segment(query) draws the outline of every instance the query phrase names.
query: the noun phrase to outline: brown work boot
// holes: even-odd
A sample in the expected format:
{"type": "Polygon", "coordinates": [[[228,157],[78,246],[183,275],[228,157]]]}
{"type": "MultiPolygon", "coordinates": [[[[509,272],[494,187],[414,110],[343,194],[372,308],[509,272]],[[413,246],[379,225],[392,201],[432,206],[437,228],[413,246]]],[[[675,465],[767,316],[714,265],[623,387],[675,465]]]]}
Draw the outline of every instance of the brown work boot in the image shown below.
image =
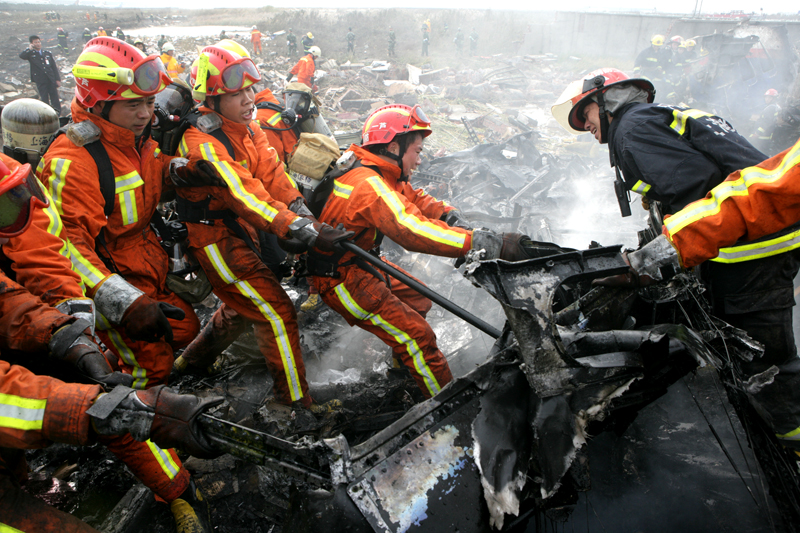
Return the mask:
{"type": "Polygon", "coordinates": [[[178,533],[211,533],[212,529],[210,519],[210,513],[207,501],[203,497],[200,491],[196,486],[193,479],[190,478],[189,485],[185,491],[169,505],[175,519],[176,527],[178,533]]]}
{"type": "Polygon", "coordinates": [[[306,301],[301,304],[300,309],[301,311],[306,313],[311,312],[317,310],[322,307],[324,304],[318,293],[314,293],[309,295],[306,301]]]}

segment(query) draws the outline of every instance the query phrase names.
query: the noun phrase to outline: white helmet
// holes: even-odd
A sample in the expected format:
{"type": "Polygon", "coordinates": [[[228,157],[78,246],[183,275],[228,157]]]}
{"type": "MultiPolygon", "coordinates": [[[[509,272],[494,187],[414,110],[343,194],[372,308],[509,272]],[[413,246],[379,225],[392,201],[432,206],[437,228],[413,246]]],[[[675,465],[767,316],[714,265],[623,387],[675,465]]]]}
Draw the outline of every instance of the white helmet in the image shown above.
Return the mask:
{"type": "Polygon", "coordinates": [[[175,51],[175,49],[174,45],[170,42],[166,42],[162,47],[162,52],[175,51]]]}
{"type": "Polygon", "coordinates": [[[321,49],[317,46],[311,46],[309,49],[309,53],[311,53],[315,58],[319,58],[321,55],[321,49]]]}

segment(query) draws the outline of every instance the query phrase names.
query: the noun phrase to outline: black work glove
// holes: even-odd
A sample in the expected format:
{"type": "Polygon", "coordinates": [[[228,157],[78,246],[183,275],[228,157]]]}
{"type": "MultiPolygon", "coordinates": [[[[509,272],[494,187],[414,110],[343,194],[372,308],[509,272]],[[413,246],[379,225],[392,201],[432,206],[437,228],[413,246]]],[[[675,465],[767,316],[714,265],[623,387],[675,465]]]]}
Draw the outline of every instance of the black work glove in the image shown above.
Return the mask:
{"type": "Polygon", "coordinates": [[[187,187],[214,186],[227,186],[222,177],[213,164],[205,160],[194,160],[190,161],[184,158],[174,158],[170,163],[170,179],[175,186],[180,188],[187,187]]]}
{"type": "Polygon", "coordinates": [[[314,225],[319,234],[313,246],[323,252],[331,252],[341,250],[338,244],[343,241],[352,239],[356,232],[345,230],[342,224],[337,229],[327,224],[314,221],[314,225]]]}
{"type": "Polygon", "coordinates": [[[498,258],[507,261],[520,261],[529,259],[530,257],[526,251],[524,246],[525,242],[531,242],[531,240],[528,236],[518,233],[501,233],[502,242],[498,258]]]}
{"type": "Polygon", "coordinates": [[[288,82],[292,79],[293,75],[292,73],[291,73],[287,75],[286,80],[288,82]]]}
{"type": "Polygon", "coordinates": [[[88,335],[90,331],[88,327],[88,322],[84,320],[78,320],[72,324],[60,328],[53,334],[48,345],[52,357],[70,363],[83,375],[89,378],[93,381],[101,383],[109,387],[120,385],[130,386],[133,382],[133,376],[113,371],[108,361],[98,347],[88,335]]]}
{"type": "Polygon", "coordinates": [[[451,227],[456,227],[469,230],[473,229],[472,225],[469,222],[458,209],[453,209],[443,215],[441,219],[445,222],[451,227]]]}
{"type": "Polygon", "coordinates": [[[168,318],[182,321],[185,317],[185,312],[181,309],[164,302],[154,300],[146,295],[142,295],[129,306],[122,318],[121,324],[125,329],[126,334],[132,339],[148,342],[155,342],[162,337],[170,344],[173,340],[173,333],[168,318]]]}
{"type": "Polygon", "coordinates": [[[180,447],[195,457],[210,459],[221,455],[206,438],[197,421],[199,415],[224,401],[222,397],[209,397],[203,398],[193,395],[187,395],[177,394],[164,387],[160,386],[135,393],[143,402],[154,407],[155,413],[150,433],[150,439],[161,447],[180,447]]]}

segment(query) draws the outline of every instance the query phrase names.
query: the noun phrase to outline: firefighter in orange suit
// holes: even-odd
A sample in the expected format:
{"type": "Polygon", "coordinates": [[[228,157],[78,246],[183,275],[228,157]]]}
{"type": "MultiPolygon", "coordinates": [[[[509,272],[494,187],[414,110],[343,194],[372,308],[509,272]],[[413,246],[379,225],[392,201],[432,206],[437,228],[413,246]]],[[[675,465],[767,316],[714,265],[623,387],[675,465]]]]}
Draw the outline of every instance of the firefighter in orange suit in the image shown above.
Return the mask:
{"type": "Polygon", "coordinates": [[[253,49],[253,54],[262,54],[262,47],[261,42],[262,38],[262,34],[254,24],[251,29],[251,42],[253,49]]]}
{"type": "MultiPolygon", "coordinates": [[[[131,376],[112,371],[110,364],[90,337],[92,325],[84,319],[64,314],[43,302],[0,270],[0,349],[25,353],[28,361],[49,353],[49,358],[71,365],[81,374],[118,389],[117,395],[102,395],[100,385],[66,384],[53,378],[34,375],[24,368],[0,360],[0,530],[89,532],[95,530],[73,517],[48,506],[20,489],[18,483],[27,477],[27,465],[21,449],[42,447],[54,441],[72,444],[89,444],[101,436],[121,435],[128,432],[132,418],[152,418],[135,437],[139,439],[153,439],[163,446],[180,444],[198,456],[209,457],[217,455],[192,421],[202,410],[219,403],[221,399],[200,400],[196,397],[180,396],[152,388],[134,403],[123,400],[136,392],[124,385],[132,382],[131,376]],[[95,419],[87,412],[94,403],[108,405],[107,414],[95,419]]],[[[28,165],[11,164],[11,171],[4,158],[0,163],[0,245],[3,249],[35,228],[34,216],[50,206],[51,202],[28,165]]],[[[33,266],[22,268],[17,263],[15,273],[17,277],[33,266]]],[[[184,505],[194,503],[199,494],[193,492],[184,505]]]]}
{"type": "MultiPolygon", "coordinates": [[[[424,138],[433,132],[421,108],[395,104],[376,109],[364,123],[362,147],[352,145],[350,149],[357,159],[353,169],[335,180],[333,191],[320,215],[320,220],[335,227],[341,224],[355,234],[355,244],[376,254],[383,235],[410,251],[450,257],[463,257],[472,249],[485,250],[484,258],[514,260],[527,258],[520,242],[524,236],[517,234],[499,235],[489,231],[471,230],[457,210],[413,187],[408,182],[408,176],[420,164],[424,138]]],[[[435,335],[425,318],[432,305],[430,301],[393,278],[390,285],[384,277],[349,253],[323,254],[311,250],[307,263],[324,302],[343,316],[350,323],[373,333],[393,349],[394,357],[408,368],[425,397],[432,397],[453,378],[447,361],[437,346],[435,335]]]]}
{"type": "Polygon", "coordinates": [[[333,243],[347,234],[322,225],[312,218],[300,215],[307,213],[302,197],[273,148],[269,147],[265,135],[255,122],[253,83],[260,81],[260,74],[251,59],[219,46],[209,46],[203,49],[192,75],[195,98],[206,103],[200,109],[205,134],[193,126],[187,130],[179,146],[179,154],[189,160],[186,166],[177,168],[172,177],[178,193],[178,212],[188,228],[188,245],[223,303],[254,323],[257,342],[273,378],[276,401],[286,404],[299,403],[306,407],[312,407],[301,353],[294,306],[277,279],[259,257],[255,230],[270,232],[281,238],[295,238],[310,246],[332,249],[333,243]]]}
{"type": "Polygon", "coordinates": [[[321,49],[317,46],[311,46],[305,56],[301,57],[294,67],[291,70],[286,79],[287,82],[291,80],[293,75],[297,75],[297,81],[304,84],[314,90],[315,59],[321,57],[321,49]]]}
{"type": "MultiPolygon", "coordinates": [[[[73,69],[76,80],[76,97],[72,102],[73,134],[56,138],[40,164],[41,176],[63,221],[72,262],[96,308],[99,334],[104,343],[119,357],[121,369],[134,377],[133,388],[143,390],[167,381],[173,363],[173,349],[185,346],[199,331],[199,323],[190,305],[168,290],[166,284],[169,260],[150,227],[168,172],[170,158],[163,156],[149,134],[155,94],[171,82],[158,56],[146,56],[130,44],[106,36],[89,41],[73,69]],[[106,195],[115,202],[107,218],[105,213],[106,195]],[[110,163],[110,169],[100,176],[103,157],[110,163]]],[[[174,503],[190,487],[190,477],[173,450],[164,450],[150,442],[140,443],[125,435],[108,443],[108,447],[149,487],[163,500],[174,503]]],[[[173,506],[176,522],[181,523],[186,507],[173,506]]]]}

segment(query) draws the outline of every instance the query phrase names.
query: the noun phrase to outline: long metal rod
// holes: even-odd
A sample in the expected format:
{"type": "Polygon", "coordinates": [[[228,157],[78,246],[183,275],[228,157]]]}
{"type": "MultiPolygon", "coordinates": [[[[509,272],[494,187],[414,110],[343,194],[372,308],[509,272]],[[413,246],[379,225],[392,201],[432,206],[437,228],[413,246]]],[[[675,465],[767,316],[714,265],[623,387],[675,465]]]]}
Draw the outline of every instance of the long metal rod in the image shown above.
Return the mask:
{"type": "Polygon", "coordinates": [[[413,278],[398,269],[374,256],[351,242],[343,241],[339,243],[345,250],[353,253],[373,266],[395,278],[465,321],[487,334],[496,339],[500,337],[501,331],[475,316],[413,278]]]}

